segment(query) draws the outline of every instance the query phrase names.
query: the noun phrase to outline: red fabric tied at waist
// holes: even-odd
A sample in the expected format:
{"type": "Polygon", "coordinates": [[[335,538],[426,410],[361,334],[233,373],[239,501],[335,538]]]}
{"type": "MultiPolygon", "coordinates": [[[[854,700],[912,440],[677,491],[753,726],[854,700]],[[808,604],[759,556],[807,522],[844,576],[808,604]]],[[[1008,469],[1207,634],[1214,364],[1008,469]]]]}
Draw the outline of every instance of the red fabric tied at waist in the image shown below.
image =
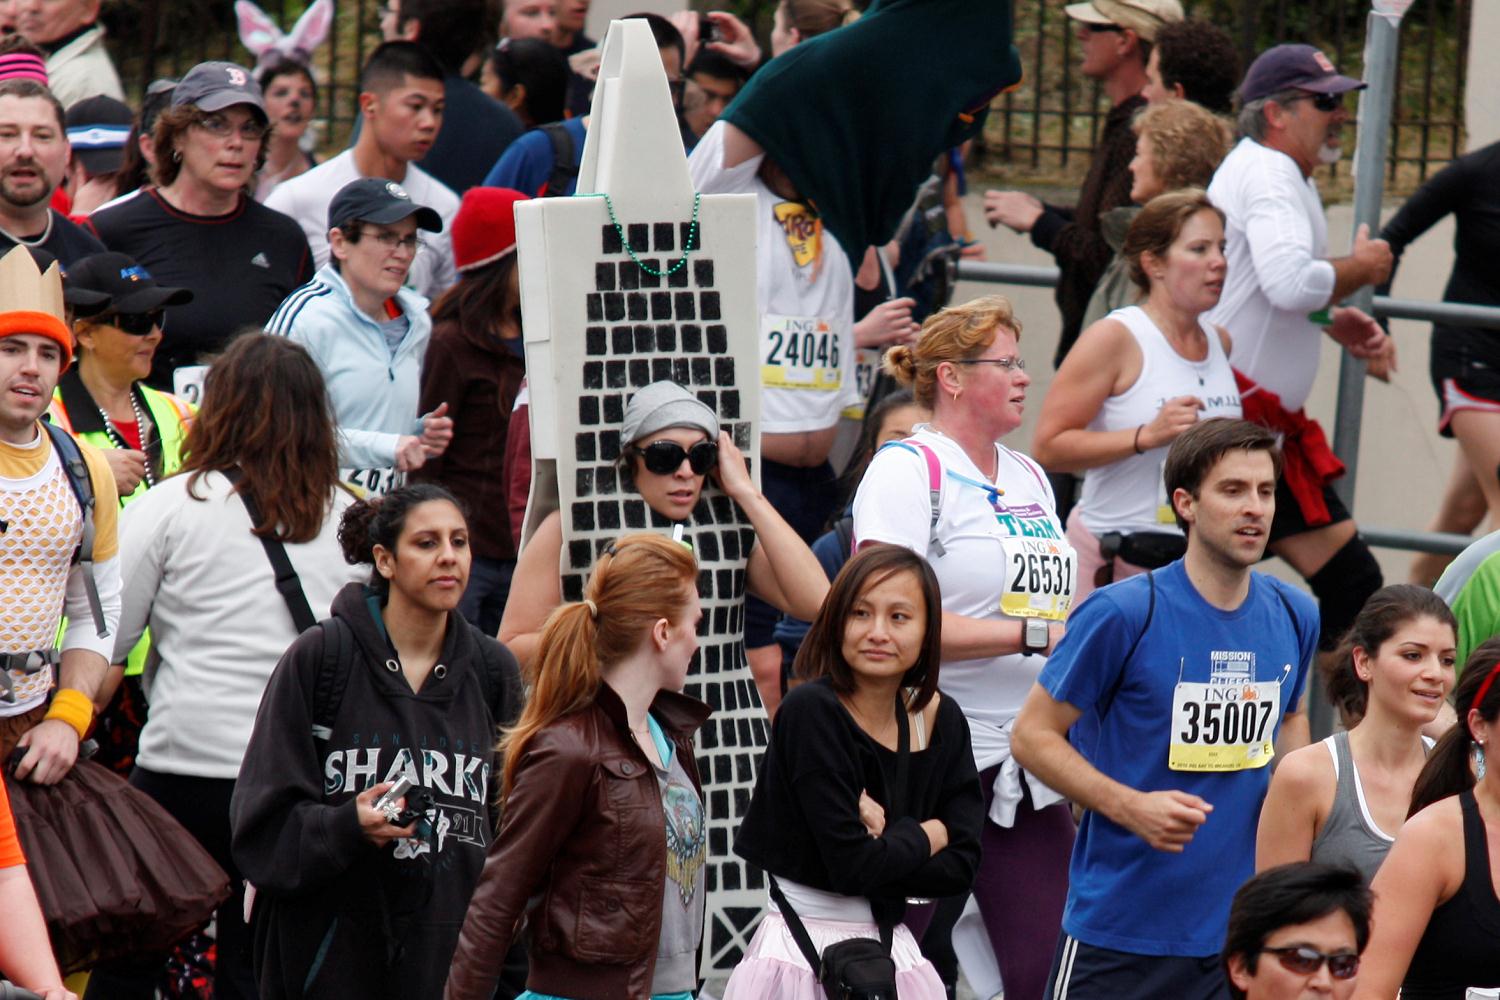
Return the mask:
{"type": "Polygon", "coordinates": [[[1323,495],[1324,487],[1345,474],[1346,468],[1332,450],[1320,425],[1301,409],[1293,412],[1286,409],[1277,395],[1235,369],[1234,374],[1240,394],[1243,418],[1277,432],[1282,438],[1282,477],[1297,502],[1304,520],[1310,528],[1331,523],[1331,516],[1323,495]]]}

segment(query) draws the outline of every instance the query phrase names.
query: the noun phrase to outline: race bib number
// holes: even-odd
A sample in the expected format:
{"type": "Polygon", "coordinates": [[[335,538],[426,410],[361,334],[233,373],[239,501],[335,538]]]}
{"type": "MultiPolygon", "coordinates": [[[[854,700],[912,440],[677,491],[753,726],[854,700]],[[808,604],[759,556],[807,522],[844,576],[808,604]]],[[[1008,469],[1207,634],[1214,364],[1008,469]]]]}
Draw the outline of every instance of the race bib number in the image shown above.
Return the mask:
{"type": "Polygon", "coordinates": [[[173,372],[173,390],[175,395],[192,405],[201,405],[204,384],[209,368],[208,364],[177,367],[173,372]]]}
{"type": "Polygon", "coordinates": [[[1280,713],[1280,681],[1246,681],[1239,683],[1178,683],[1174,691],[1171,740],[1168,765],[1173,771],[1226,772],[1264,767],[1275,755],[1274,734],[1280,713]]]}
{"type": "Polygon", "coordinates": [[[872,392],[876,375],[883,358],[883,351],[878,348],[857,348],[854,353],[855,359],[855,367],[854,371],[859,398],[859,403],[845,408],[841,416],[853,420],[862,420],[872,392]]]}
{"type": "Polygon", "coordinates": [[[340,478],[345,482],[356,487],[366,496],[380,496],[406,483],[406,474],[389,467],[379,469],[340,469],[340,478]]]}
{"type": "Polygon", "coordinates": [[[774,207],[774,215],[782,229],[796,264],[800,269],[817,261],[821,253],[822,222],[807,205],[795,202],[782,202],[774,207]]]}
{"type": "Polygon", "coordinates": [[[1077,559],[1074,549],[1063,540],[1011,538],[1004,541],[1006,586],[1000,601],[1000,610],[1008,616],[1024,618],[1034,617],[1057,621],[1065,620],[1070,609],[1077,582],[1077,559]]]}
{"type": "Polygon", "coordinates": [[[820,391],[836,391],[843,386],[844,371],[842,367],[838,333],[828,321],[817,317],[795,317],[765,314],[762,321],[762,348],[764,352],[762,370],[763,387],[820,391]]]}

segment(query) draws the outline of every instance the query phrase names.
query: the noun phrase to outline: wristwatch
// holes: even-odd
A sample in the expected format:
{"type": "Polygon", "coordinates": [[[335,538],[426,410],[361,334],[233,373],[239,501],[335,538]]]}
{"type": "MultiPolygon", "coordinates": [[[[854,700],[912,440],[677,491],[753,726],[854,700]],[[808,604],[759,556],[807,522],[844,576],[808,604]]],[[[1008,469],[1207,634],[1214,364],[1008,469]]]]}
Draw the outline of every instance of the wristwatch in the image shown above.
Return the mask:
{"type": "Polygon", "coordinates": [[[1048,624],[1045,620],[1038,618],[1028,618],[1023,622],[1022,641],[1022,653],[1026,655],[1045,653],[1050,642],[1050,632],[1048,624]]]}

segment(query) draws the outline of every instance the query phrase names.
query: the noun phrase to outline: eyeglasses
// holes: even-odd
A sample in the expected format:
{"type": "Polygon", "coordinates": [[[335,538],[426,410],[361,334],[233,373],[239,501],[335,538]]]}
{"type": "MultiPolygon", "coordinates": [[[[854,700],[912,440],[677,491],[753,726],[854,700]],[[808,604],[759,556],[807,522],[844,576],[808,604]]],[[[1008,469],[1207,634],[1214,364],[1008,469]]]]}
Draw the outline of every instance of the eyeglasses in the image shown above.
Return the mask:
{"type": "Polygon", "coordinates": [[[156,328],[164,326],[165,318],[165,311],[160,309],[145,313],[118,313],[109,318],[107,322],[124,333],[136,336],[145,336],[149,334],[156,328]]]}
{"type": "Polygon", "coordinates": [[[644,447],[636,447],[631,449],[642,458],[645,468],[651,473],[664,476],[675,473],[686,458],[694,475],[705,475],[717,465],[719,455],[717,442],[702,441],[687,449],[673,441],[656,441],[644,447]]]}
{"type": "MultiPolygon", "coordinates": [[[[229,137],[236,131],[236,127],[224,116],[215,114],[207,114],[197,119],[195,124],[216,138],[224,139],[229,137]]],[[[263,139],[269,130],[269,126],[251,117],[240,123],[237,130],[240,137],[246,141],[254,142],[263,139]]]]}
{"type": "Polygon", "coordinates": [[[1302,93],[1291,99],[1286,103],[1293,103],[1300,100],[1309,100],[1317,110],[1326,113],[1332,112],[1344,106],[1344,94],[1302,93]]]}
{"type": "Polygon", "coordinates": [[[408,251],[415,255],[420,253],[425,245],[415,233],[403,237],[392,231],[382,230],[365,229],[362,234],[374,240],[389,253],[395,253],[398,249],[408,251]]]}
{"type": "Polygon", "coordinates": [[[1356,975],[1360,962],[1360,955],[1345,952],[1326,954],[1307,946],[1261,948],[1261,952],[1275,955],[1282,966],[1289,971],[1301,975],[1315,974],[1326,961],[1331,977],[1340,980],[1348,980],[1356,975]]]}
{"type": "Polygon", "coordinates": [[[992,364],[997,365],[1004,369],[1012,371],[1019,370],[1024,371],[1026,367],[1024,359],[1018,356],[1011,356],[997,359],[962,359],[954,363],[961,364],[992,364]]]}

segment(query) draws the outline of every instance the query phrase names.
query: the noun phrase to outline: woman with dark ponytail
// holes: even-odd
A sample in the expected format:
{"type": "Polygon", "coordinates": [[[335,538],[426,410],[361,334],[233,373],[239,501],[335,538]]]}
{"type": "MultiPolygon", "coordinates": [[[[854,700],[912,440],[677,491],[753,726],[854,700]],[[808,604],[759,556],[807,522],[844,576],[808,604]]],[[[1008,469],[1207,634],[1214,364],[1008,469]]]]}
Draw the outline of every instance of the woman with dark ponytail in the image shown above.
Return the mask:
{"type": "Polygon", "coordinates": [[[1470,988],[1500,988],[1500,901],[1493,878],[1491,859],[1500,853],[1500,768],[1495,765],[1496,736],[1500,736],[1500,638],[1492,638],[1476,648],[1468,659],[1453,696],[1459,722],[1435,745],[1414,789],[1410,816],[1372,886],[1375,896],[1374,933],[1364,957],[1354,1000],[1392,1000],[1399,990],[1402,1000],[1464,1000],[1470,988]]]}
{"type": "Polygon", "coordinates": [[[1327,691],[1348,728],[1288,755],[1275,770],[1261,813],[1256,848],[1257,871],[1298,860],[1354,867],[1369,881],[1382,863],[1410,809],[1413,788],[1433,742],[1422,733],[1440,715],[1453,684],[1456,653],[1456,620],[1445,602],[1427,588],[1402,584],[1384,587],[1367,600],[1326,673],[1327,691]]]}
{"type": "Polygon", "coordinates": [[[696,588],[697,562],[687,546],[653,533],[629,535],[609,546],[595,563],[582,601],[564,603],[549,616],[526,674],[532,692],[522,717],[503,737],[502,821],[467,916],[444,996],[452,1000],[490,1000],[503,957],[524,917],[530,928],[530,969],[525,998],[587,1000],[687,1000],[697,988],[697,952],[704,917],[705,815],[692,735],[709,716],[709,707],[680,693],[695,651],[701,611],[696,588]]]}
{"type": "Polygon", "coordinates": [[[338,535],[346,562],[374,566],[368,583],[350,583],[335,597],[331,617],[303,634],[286,652],[267,687],[231,804],[235,861],[258,893],[255,903],[255,961],[261,997],[439,997],[470,895],[478,881],[492,829],[494,743],[498,729],[518,716],[523,693],[516,662],[505,648],[466,622],[456,610],[470,571],[469,532],[464,513],[450,492],[422,483],[352,504],[342,517],[338,535]]]}

